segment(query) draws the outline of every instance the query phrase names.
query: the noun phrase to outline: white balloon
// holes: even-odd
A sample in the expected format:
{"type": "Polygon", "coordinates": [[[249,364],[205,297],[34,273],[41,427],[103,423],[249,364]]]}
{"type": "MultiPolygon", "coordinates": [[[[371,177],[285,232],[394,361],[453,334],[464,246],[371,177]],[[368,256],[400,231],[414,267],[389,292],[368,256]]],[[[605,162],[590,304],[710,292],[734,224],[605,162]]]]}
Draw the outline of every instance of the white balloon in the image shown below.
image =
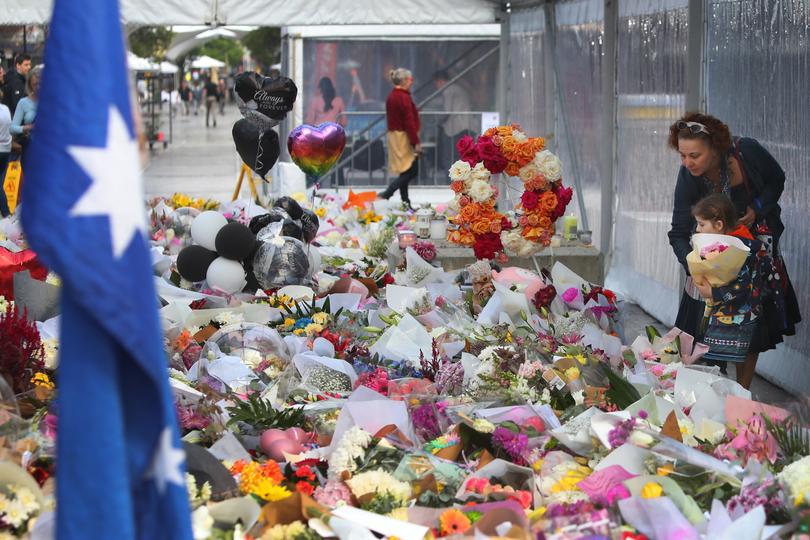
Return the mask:
{"type": "Polygon", "coordinates": [[[206,278],[207,283],[212,289],[216,289],[228,294],[232,294],[242,290],[246,284],[246,274],[243,267],[239,262],[219,257],[212,262],[207,271],[206,278]]]}
{"type": "Polygon", "coordinates": [[[334,358],[335,353],[335,349],[333,344],[328,340],[322,337],[317,337],[313,342],[312,351],[321,356],[330,358],[334,358]]]}
{"type": "Polygon", "coordinates": [[[216,236],[220,229],[227,224],[227,220],[221,213],[214,211],[205,211],[196,217],[192,223],[191,228],[191,235],[194,241],[203,247],[212,251],[216,251],[215,242],[216,236]]]}

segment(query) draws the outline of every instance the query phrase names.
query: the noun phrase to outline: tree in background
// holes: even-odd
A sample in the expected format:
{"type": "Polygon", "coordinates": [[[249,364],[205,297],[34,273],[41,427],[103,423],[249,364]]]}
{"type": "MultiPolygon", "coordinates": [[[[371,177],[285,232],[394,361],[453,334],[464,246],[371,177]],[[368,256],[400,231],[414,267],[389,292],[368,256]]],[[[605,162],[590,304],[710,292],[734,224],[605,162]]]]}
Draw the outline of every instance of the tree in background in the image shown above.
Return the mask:
{"type": "Polygon", "coordinates": [[[280,29],[276,27],[262,27],[245,34],[241,41],[248,50],[258,65],[266,71],[271,65],[280,62],[280,29]]]}
{"type": "Polygon", "coordinates": [[[236,66],[241,62],[244,50],[242,46],[234,40],[222,37],[217,37],[192,50],[187,55],[191,57],[200,56],[208,56],[224,62],[230,67],[236,66]]]}
{"type": "Polygon", "coordinates": [[[154,58],[160,60],[164,59],[174,35],[169,27],[161,26],[149,26],[136,29],[129,36],[129,45],[132,52],[136,55],[143,58],[154,58]]]}

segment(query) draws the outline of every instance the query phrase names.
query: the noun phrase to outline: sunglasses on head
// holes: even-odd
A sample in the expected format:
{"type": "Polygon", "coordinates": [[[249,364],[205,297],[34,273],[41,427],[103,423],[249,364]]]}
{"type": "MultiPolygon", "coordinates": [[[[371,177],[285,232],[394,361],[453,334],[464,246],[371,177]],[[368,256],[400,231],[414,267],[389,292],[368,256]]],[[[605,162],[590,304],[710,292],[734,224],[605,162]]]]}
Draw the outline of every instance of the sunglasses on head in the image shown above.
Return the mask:
{"type": "Polygon", "coordinates": [[[693,122],[679,121],[675,126],[680,130],[689,130],[691,133],[696,135],[700,133],[703,133],[707,135],[711,135],[705,125],[697,122],[693,122]]]}

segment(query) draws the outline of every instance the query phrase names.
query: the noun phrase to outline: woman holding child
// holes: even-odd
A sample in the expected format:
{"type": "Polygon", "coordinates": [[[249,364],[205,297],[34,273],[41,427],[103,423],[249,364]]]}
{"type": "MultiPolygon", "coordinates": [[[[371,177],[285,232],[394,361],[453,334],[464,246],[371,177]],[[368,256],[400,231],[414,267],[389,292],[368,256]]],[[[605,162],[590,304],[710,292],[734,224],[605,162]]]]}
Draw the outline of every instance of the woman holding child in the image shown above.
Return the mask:
{"type": "MultiPolygon", "coordinates": [[[[783,336],[795,334],[795,325],[801,320],[797,300],[780,254],[779,240],[784,229],[778,200],[784,188],[785,174],[777,161],[755,139],[731,137],[728,126],[713,116],[696,113],[689,113],[670,127],[668,145],[678,152],[682,161],[675,190],[670,243],[676,256],[688,275],[675,326],[699,338],[706,305],[703,298],[711,298],[709,323],[716,339],[718,329],[723,331],[727,341],[738,345],[747,343],[747,354],[742,357],[731,351],[722,351],[710,344],[712,351],[708,357],[738,362],[737,379],[746,389],[750,386],[759,353],[772,349],[783,340],[783,336]],[[732,217],[717,218],[721,214],[705,216],[715,223],[706,232],[733,234],[748,241],[754,258],[743,266],[748,284],[734,283],[757,301],[744,302],[735,297],[735,317],[718,317],[727,314],[732,307],[722,302],[723,298],[729,299],[728,291],[714,290],[702,282],[696,283],[689,274],[686,257],[692,250],[690,239],[698,224],[692,211],[701,200],[712,194],[723,194],[733,205],[735,223],[724,223],[732,217]],[[753,310],[747,315],[740,315],[739,308],[753,310]],[[716,326],[720,320],[733,322],[723,327],[716,326]],[[755,264],[760,268],[756,273],[752,271],[755,264]],[[759,304],[758,308],[752,309],[752,304],[759,304]]],[[[714,200],[715,206],[723,206],[722,201],[714,200]]]]}

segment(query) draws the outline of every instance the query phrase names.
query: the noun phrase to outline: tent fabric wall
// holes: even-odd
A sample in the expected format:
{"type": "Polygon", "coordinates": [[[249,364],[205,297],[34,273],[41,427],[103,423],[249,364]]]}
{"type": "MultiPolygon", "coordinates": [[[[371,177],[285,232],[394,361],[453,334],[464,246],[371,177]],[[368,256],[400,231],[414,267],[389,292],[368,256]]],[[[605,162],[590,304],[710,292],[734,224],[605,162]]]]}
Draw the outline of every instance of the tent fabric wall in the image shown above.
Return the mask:
{"type": "MultiPolygon", "coordinates": [[[[160,6],[149,0],[119,0],[122,22],[141,25],[167,25],[204,24],[212,22],[214,13],[212,0],[160,0],[160,6]]],[[[50,20],[52,9],[53,0],[0,0],[0,24],[5,25],[34,24],[45,24],[50,20]]]]}
{"type": "MultiPolygon", "coordinates": [[[[439,4],[431,0],[411,0],[404,2],[389,0],[352,0],[350,8],[341,0],[160,0],[158,7],[153,0],[119,0],[124,23],[142,25],[229,24],[273,26],[339,24],[483,24],[497,22],[501,4],[494,0],[444,0],[439,4]]],[[[52,0],[0,0],[0,24],[8,25],[45,23],[50,19],[52,0]]]]}
{"type": "Polygon", "coordinates": [[[791,0],[776,2],[769,0],[717,0],[709,3],[707,94],[707,110],[727,122],[733,133],[757,138],[785,168],[786,178],[785,190],[780,200],[786,229],[781,241],[783,255],[805,319],[798,327],[797,336],[786,339],[785,346],[764,355],[758,367],[764,375],[796,393],[805,393],[810,385],[807,363],[810,353],[810,272],[807,263],[810,259],[807,217],[810,211],[810,110],[807,106],[810,89],[810,16],[806,2],[791,0]]]}
{"type": "Polygon", "coordinates": [[[666,146],[668,126],[683,113],[684,102],[688,12],[686,2],[666,0],[644,2],[633,0],[619,2],[617,85],[617,157],[615,173],[616,211],[614,225],[614,252],[607,282],[665,324],[673,324],[677,310],[679,295],[680,268],[668,243],[667,233],[670,227],[675,182],[680,164],[676,154],[666,146]]]}

